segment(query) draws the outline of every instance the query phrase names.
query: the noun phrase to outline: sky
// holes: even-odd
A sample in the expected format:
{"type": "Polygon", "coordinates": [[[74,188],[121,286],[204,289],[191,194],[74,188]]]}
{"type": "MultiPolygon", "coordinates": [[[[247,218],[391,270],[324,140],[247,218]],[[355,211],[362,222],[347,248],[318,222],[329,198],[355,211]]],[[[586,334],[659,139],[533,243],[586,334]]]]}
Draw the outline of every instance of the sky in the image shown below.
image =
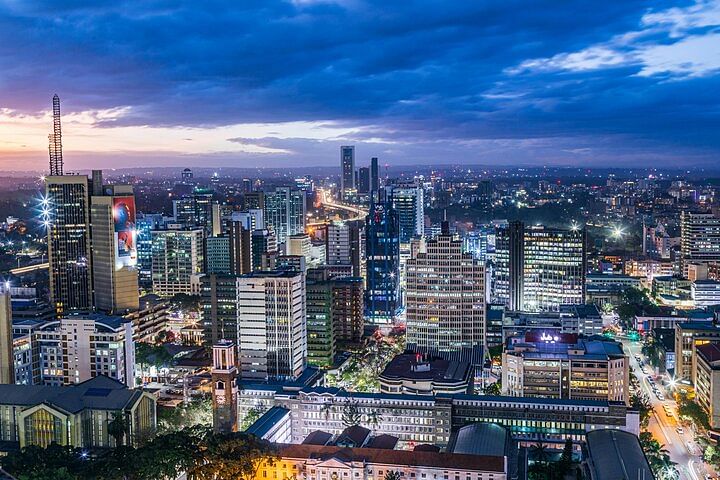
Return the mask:
{"type": "Polygon", "coordinates": [[[639,0],[605,1],[287,0],[166,1],[0,0],[0,170],[47,169],[47,138],[51,125],[51,97],[56,92],[62,100],[65,170],[157,166],[267,167],[339,165],[339,145],[356,144],[356,163],[364,166],[372,155],[391,165],[441,164],[648,167],[718,167],[720,154],[720,0],[672,2],[639,0]]]}

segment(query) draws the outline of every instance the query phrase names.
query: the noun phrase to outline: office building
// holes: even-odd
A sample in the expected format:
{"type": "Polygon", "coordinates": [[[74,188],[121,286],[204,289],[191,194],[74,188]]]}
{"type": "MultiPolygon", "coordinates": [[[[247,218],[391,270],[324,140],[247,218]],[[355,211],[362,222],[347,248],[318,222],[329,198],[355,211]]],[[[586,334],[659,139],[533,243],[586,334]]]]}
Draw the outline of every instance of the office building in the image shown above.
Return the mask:
{"type": "Polygon", "coordinates": [[[304,192],[287,187],[277,187],[274,192],[265,192],[264,220],[267,227],[271,227],[274,231],[277,239],[278,244],[286,244],[289,236],[299,234],[305,233],[306,205],[304,192]]]}
{"type": "Polygon", "coordinates": [[[355,146],[341,146],[341,171],[340,184],[341,200],[345,198],[346,191],[355,189],[355,146]]]}
{"type": "Polygon", "coordinates": [[[218,215],[213,213],[214,208],[217,204],[213,200],[211,192],[200,189],[195,189],[192,194],[173,200],[173,215],[176,223],[187,229],[203,229],[208,236],[216,234],[220,226],[218,215]]]}
{"type": "Polygon", "coordinates": [[[107,185],[102,188],[102,195],[91,196],[91,207],[92,265],[95,308],[99,311],[111,314],[123,314],[138,310],[139,306],[138,259],[137,244],[136,208],[132,185],[107,185]]]}
{"type": "Polygon", "coordinates": [[[378,378],[381,392],[411,395],[464,394],[473,394],[473,387],[474,369],[471,364],[464,362],[451,361],[430,355],[415,353],[404,353],[394,357],[388,364],[378,378]]]}
{"type": "Polygon", "coordinates": [[[286,247],[286,255],[291,256],[301,256],[305,258],[305,263],[310,264],[312,257],[311,251],[312,247],[310,236],[307,234],[303,233],[289,236],[286,247]]]}
{"type": "Polygon", "coordinates": [[[237,290],[237,276],[229,274],[222,274],[210,273],[202,277],[201,296],[203,339],[203,344],[210,347],[222,340],[228,340],[236,342],[238,337],[237,290]]]}
{"type": "Polygon", "coordinates": [[[356,406],[362,418],[368,418],[375,412],[382,412],[382,419],[373,430],[376,435],[392,435],[399,439],[399,449],[425,442],[443,447],[448,445],[452,431],[474,422],[489,422],[508,427],[516,441],[553,443],[560,445],[568,438],[576,442],[584,442],[586,433],[593,430],[610,429],[627,431],[636,435],[640,433],[639,413],[622,402],[495,396],[482,396],[462,394],[436,396],[349,392],[334,388],[308,387],[298,390],[269,389],[267,385],[245,385],[240,388],[238,413],[241,417],[255,407],[279,406],[291,411],[292,443],[300,443],[315,430],[322,430],[334,436],[341,434],[346,427],[343,422],[343,411],[350,401],[356,406]]]}
{"type": "Polygon", "coordinates": [[[358,170],[358,175],[357,190],[359,194],[369,194],[371,185],[370,168],[368,167],[360,167],[358,170]]]}
{"type": "Polygon", "coordinates": [[[705,411],[708,415],[709,424],[712,429],[720,428],[720,343],[714,341],[696,346],[696,365],[692,382],[695,388],[696,401],[705,411]]]}
{"type": "Polygon", "coordinates": [[[0,384],[15,384],[14,360],[12,317],[12,312],[11,295],[8,287],[0,288],[0,384]]]}
{"type": "Polygon", "coordinates": [[[606,400],[612,402],[629,402],[629,361],[620,343],[609,341],[579,338],[572,334],[560,334],[540,332],[532,332],[525,335],[524,341],[519,341],[508,346],[502,355],[502,384],[503,394],[511,396],[587,400],[606,400]]]}
{"type": "Polygon", "coordinates": [[[398,217],[390,201],[371,202],[369,214],[366,218],[366,270],[365,315],[370,323],[378,325],[385,325],[392,324],[402,308],[400,292],[400,260],[399,227],[398,217]]]}
{"type": "Polygon", "coordinates": [[[638,278],[620,274],[590,274],[586,275],[586,303],[591,303],[601,307],[608,305],[613,306],[618,306],[622,300],[623,294],[627,289],[632,288],[641,289],[641,280],[638,278]]]}
{"type": "Polygon", "coordinates": [[[425,251],[406,261],[406,311],[407,341],[409,348],[422,352],[429,352],[445,358],[481,367],[485,336],[485,266],[469,253],[463,253],[462,242],[450,235],[448,223],[443,221],[442,233],[434,239],[427,242],[425,251]]]}
{"type": "Polygon", "coordinates": [[[53,443],[60,445],[91,450],[117,447],[116,441],[106,427],[119,412],[125,420],[127,429],[123,440],[124,444],[137,446],[143,438],[152,438],[157,428],[156,401],[153,395],[138,389],[130,389],[121,382],[102,376],[98,376],[78,384],[61,386],[0,385],[0,414],[4,428],[0,429],[0,440],[5,452],[31,446],[44,448],[53,443]]]}
{"type": "Polygon", "coordinates": [[[46,192],[43,206],[48,232],[48,250],[51,302],[57,314],[61,315],[66,312],[91,309],[93,305],[90,230],[90,214],[89,187],[88,177],[81,175],[46,176],[46,192]]]}
{"type": "Polygon", "coordinates": [[[696,307],[708,307],[718,305],[720,305],[720,281],[714,280],[699,280],[691,283],[691,297],[696,307]]]}
{"type": "Polygon", "coordinates": [[[230,238],[228,235],[222,235],[218,236],[205,238],[205,265],[204,270],[206,274],[230,274],[232,271],[231,265],[230,238]]]}
{"type": "Polygon", "coordinates": [[[326,243],[326,264],[331,266],[336,265],[352,265],[352,276],[361,277],[365,275],[365,224],[360,220],[352,220],[350,221],[338,221],[332,222],[327,225],[326,243]]]}
{"type": "Polygon", "coordinates": [[[308,280],[306,284],[307,334],[308,364],[320,367],[328,367],[332,365],[336,350],[336,337],[333,322],[333,282],[308,280]]]}
{"type": "MultiPolygon", "coordinates": [[[[237,275],[249,273],[253,270],[252,255],[252,234],[253,230],[247,227],[247,223],[235,220],[225,221],[224,232],[228,236],[229,244],[229,259],[230,273],[237,275]]],[[[250,223],[257,223],[257,216],[250,223]]]]}
{"type": "Polygon", "coordinates": [[[680,254],[681,266],[683,275],[687,277],[687,273],[688,265],[692,263],[705,263],[716,262],[720,260],[720,217],[712,213],[695,213],[682,211],[680,221],[681,233],[680,254]]]}
{"type": "Polygon", "coordinates": [[[409,243],[414,237],[421,237],[425,234],[424,229],[424,193],[421,185],[413,183],[409,184],[400,184],[392,186],[392,196],[393,206],[398,216],[399,228],[399,237],[401,243],[409,243]]]}
{"type": "Polygon", "coordinates": [[[152,268],[153,292],[162,297],[170,297],[180,293],[195,295],[200,293],[200,279],[204,265],[203,240],[203,230],[198,229],[194,230],[167,230],[153,231],[152,268]]]}
{"type": "Polygon", "coordinates": [[[695,376],[696,363],[697,355],[696,350],[698,346],[715,341],[720,341],[720,329],[710,321],[687,321],[675,323],[675,378],[678,380],[692,380],[695,376]]]}
{"type": "Polygon", "coordinates": [[[240,374],[243,379],[265,380],[270,379],[295,379],[304,371],[307,361],[307,347],[306,294],[304,273],[288,270],[284,271],[257,272],[239,277],[237,285],[238,335],[240,374]]]}
{"type": "Polygon", "coordinates": [[[362,278],[356,277],[341,277],[331,280],[332,286],[332,300],[333,304],[332,315],[333,328],[335,332],[336,341],[340,343],[359,345],[362,341],[364,328],[363,305],[363,297],[364,287],[362,278]]]}
{"type": "Polygon", "coordinates": [[[265,193],[261,191],[247,191],[243,196],[242,211],[248,211],[254,209],[259,209],[264,211],[265,207],[265,193]]]}
{"type": "Polygon", "coordinates": [[[164,225],[164,218],[162,214],[144,214],[138,212],[136,225],[137,237],[137,257],[138,279],[139,285],[144,288],[152,288],[152,231],[162,229],[164,225]]]}
{"type": "Polygon", "coordinates": [[[493,292],[492,296],[493,302],[506,304],[511,310],[544,311],[557,310],[561,304],[580,304],[585,302],[585,277],[587,268],[586,249],[586,230],[567,230],[538,227],[527,228],[520,222],[512,222],[507,227],[498,229],[492,284],[493,292]]]}
{"type": "Polygon", "coordinates": [[[372,157],[370,167],[370,182],[371,180],[370,186],[371,192],[378,192],[380,188],[379,172],[378,157],[372,157]]]}
{"type": "Polygon", "coordinates": [[[264,257],[268,256],[277,255],[278,252],[277,237],[272,229],[258,229],[251,232],[251,262],[252,270],[255,271],[262,270],[265,262],[264,257]]]}

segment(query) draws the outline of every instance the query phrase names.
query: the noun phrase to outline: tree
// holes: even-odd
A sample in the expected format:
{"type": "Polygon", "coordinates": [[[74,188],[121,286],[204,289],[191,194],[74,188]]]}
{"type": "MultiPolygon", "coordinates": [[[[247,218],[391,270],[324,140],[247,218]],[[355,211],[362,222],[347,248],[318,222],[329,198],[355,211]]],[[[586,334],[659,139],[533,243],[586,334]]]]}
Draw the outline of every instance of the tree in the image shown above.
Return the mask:
{"type": "Polygon", "coordinates": [[[573,455],[573,443],[571,438],[567,438],[564,446],[558,466],[559,467],[560,477],[564,477],[568,473],[573,462],[572,453],[573,455]]]}
{"type": "Polygon", "coordinates": [[[212,401],[211,396],[207,395],[184,403],[174,408],[163,408],[158,410],[158,430],[160,434],[172,431],[181,430],[185,428],[200,425],[210,426],[212,423],[212,401]]]}
{"type": "Polygon", "coordinates": [[[384,480],[401,480],[401,477],[399,472],[394,470],[388,470],[384,476],[384,480]]]}
{"type": "Polygon", "coordinates": [[[355,426],[360,424],[362,420],[362,415],[358,403],[355,399],[351,398],[343,405],[341,421],[345,427],[355,426]]]}
{"type": "Polygon", "coordinates": [[[29,480],[52,479],[56,478],[65,479],[81,478],[85,471],[85,462],[86,454],[81,449],[52,443],[46,448],[34,445],[27,446],[19,451],[11,452],[1,459],[3,469],[20,480],[29,480]]]}
{"type": "Polygon", "coordinates": [[[642,393],[637,393],[632,395],[630,401],[632,407],[638,410],[641,423],[642,426],[647,426],[652,410],[652,406],[650,401],[646,394],[642,393]]]}
{"type": "Polygon", "coordinates": [[[483,388],[483,394],[486,395],[492,395],[496,396],[501,395],[501,382],[502,381],[498,380],[488,385],[483,388]]]}
{"type": "Polygon", "coordinates": [[[112,420],[108,424],[108,434],[113,438],[115,442],[115,446],[123,445],[128,428],[127,421],[125,417],[124,412],[120,411],[113,412],[112,420]]]}
{"type": "Polygon", "coordinates": [[[367,416],[368,423],[373,429],[377,429],[381,423],[383,419],[382,415],[376,410],[372,410],[367,416]]]}
{"type": "Polygon", "coordinates": [[[691,419],[696,425],[706,430],[710,428],[709,417],[707,413],[700,405],[684,396],[681,396],[678,403],[678,412],[680,416],[687,417],[691,419]]]}
{"type": "Polygon", "coordinates": [[[275,458],[274,451],[270,443],[243,432],[236,432],[228,434],[210,435],[201,443],[196,464],[188,470],[188,477],[198,480],[236,479],[245,480],[254,479],[258,468],[263,461],[274,462],[275,458]]]}

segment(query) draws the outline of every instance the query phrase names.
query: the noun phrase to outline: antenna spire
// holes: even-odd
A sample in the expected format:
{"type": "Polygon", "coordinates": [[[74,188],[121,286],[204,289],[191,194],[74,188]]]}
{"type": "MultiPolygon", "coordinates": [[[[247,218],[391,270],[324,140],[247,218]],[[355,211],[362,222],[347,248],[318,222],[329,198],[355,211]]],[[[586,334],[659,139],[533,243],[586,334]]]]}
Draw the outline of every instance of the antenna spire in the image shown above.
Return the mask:
{"type": "Polygon", "coordinates": [[[56,176],[63,175],[62,139],[60,109],[60,101],[59,97],[56,93],[53,97],[53,129],[52,133],[48,135],[49,143],[49,154],[50,176],[56,176]]]}

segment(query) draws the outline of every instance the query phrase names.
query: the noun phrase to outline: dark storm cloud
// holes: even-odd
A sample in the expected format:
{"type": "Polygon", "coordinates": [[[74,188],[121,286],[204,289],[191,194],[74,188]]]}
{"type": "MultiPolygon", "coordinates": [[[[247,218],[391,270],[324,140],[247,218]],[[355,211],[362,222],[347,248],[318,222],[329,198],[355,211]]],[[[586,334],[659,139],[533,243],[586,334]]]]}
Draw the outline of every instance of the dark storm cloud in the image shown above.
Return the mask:
{"type": "MultiPolygon", "coordinates": [[[[131,106],[130,113],[110,125],[217,126],[240,123],[330,120],[341,124],[371,126],[349,139],[398,161],[535,162],[647,161],[654,156],[669,164],[689,158],[699,162],[711,162],[720,147],[718,136],[718,78],[710,73],[682,78],[642,74],[643,63],[627,56],[637,47],[627,42],[608,46],[612,52],[602,67],[569,69],[563,54],[582,51],[630,32],[647,30],[635,44],[673,44],[688,35],[709,33],[718,26],[704,25],[675,32],[641,24],[645,13],[692,6],[689,2],[677,3],[634,0],[620,2],[554,1],[453,2],[441,1],[390,2],[384,1],[203,1],[199,2],[139,1],[96,2],[92,7],[81,1],[0,1],[0,106],[30,112],[46,109],[51,92],[59,91],[70,111],[131,106]]],[[[271,138],[247,142],[286,149],[319,163],[335,162],[337,143],[316,140],[271,138]]]]}

